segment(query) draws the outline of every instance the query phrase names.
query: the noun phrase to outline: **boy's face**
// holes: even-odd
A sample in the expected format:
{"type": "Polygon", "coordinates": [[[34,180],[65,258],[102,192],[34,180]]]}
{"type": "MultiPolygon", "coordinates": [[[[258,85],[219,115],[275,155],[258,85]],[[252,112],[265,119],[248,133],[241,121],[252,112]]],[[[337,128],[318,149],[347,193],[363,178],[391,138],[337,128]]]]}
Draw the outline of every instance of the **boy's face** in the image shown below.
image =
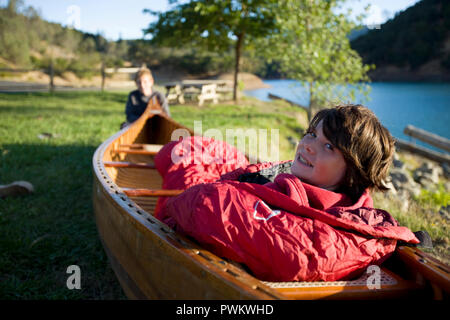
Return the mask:
{"type": "Polygon", "coordinates": [[[152,90],[153,82],[152,78],[149,75],[145,74],[139,78],[136,82],[137,85],[139,90],[144,96],[148,96],[152,94],[152,90]]]}
{"type": "Polygon", "coordinates": [[[307,133],[299,143],[296,152],[291,169],[292,174],[296,176],[306,183],[322,188],[330,190],[336,190],[343,178],[347,167],[342,153],[329,142],[323,132],[322,121],[321,121],[312,132],[307,133]]]}

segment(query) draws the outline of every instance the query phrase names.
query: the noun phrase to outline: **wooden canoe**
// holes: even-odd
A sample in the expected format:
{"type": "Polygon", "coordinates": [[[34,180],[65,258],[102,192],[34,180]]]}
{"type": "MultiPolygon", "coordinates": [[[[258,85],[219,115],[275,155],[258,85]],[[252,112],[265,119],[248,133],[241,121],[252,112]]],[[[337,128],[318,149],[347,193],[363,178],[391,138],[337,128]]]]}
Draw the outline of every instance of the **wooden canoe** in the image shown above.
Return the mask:
{"type": "Polygon", "coordinates": [[[99,235],[112,267],[126,295],[131,299],[365,299],[416,297],[434,299],[442,299],[448,297],[450,290],[450,268],[416,248],[399,246],[394,255],[378,270],[379,288],[369,286],[371,273],[365,273],[361,278],[349,281],[325,282],[266,282],[258,280],[237,264],[221,258],[204,249],[194,241],[177,233],[152,216],[158,197],[179,194],[177,190],[161,190],[162,180],[153,164],[153,158],[162,145],[170,141],[174,129],[186,129],[189,134],[193,132],[165,116],[160,110],[158,105],[151,101],[145,112],[135,123],[113,135],[98,147],[93,158],[94,183],[93,188],[93,203],[99,235]]]}

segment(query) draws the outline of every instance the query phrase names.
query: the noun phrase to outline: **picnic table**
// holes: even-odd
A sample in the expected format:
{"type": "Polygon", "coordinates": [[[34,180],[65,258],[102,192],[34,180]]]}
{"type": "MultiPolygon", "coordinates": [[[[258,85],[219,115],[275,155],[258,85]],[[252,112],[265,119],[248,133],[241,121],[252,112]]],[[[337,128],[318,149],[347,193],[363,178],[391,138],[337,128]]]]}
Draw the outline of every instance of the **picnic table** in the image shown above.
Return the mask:
{"type": "Polygon", "coordinates": [[[197,98],[200,107],[207,100],[211,100],[215,103],[217,103],[221,95],[232,91],[231,87],[233,82],[229,80],[182,80],[180,81],[164,83],[166,90],[166,97],[169,102],[174,100],[184,105],[186,97],[197,98]]]}

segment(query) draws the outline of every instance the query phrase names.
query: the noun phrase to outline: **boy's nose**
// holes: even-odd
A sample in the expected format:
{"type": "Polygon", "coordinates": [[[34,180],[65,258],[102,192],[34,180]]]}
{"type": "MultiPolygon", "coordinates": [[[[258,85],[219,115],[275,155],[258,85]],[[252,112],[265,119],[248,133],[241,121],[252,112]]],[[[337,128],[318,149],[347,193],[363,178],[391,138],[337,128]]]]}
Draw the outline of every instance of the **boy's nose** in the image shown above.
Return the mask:
{"type": "Polygon", "coordinates": [[[297,152],[301,149],[305,150],[307,153],[312,154],[313,154],[314,156],[315,152],[314,146],[311,145],[311,142],[305,141],[305,139],[302,139],[299,143],[297,147],[297,152]]]}
{"type": "Polygon", "coordinates": [[[313,147],[309,144],[305,144],[305,149],[308,153],[313,154],[315,153],[315,151],[313,147]]]}

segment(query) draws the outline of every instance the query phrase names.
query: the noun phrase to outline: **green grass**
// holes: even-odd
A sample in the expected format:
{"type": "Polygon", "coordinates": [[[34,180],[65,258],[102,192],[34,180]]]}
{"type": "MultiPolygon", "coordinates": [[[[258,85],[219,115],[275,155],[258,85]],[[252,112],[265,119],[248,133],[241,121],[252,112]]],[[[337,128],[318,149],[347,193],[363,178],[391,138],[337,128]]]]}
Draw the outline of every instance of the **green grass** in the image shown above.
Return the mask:
{"type": "MultiPolygon", "coordinates": [[[[125,116],[124,109],[127,93],[72,92],[66,93],[0,94],[0,183],[5,184],[19,180],[31,181],[35,188],[34,194],[23,197],[0,199],[0,299],[125,299],[124,295],[107,260],[97,233],[92,205],[92,172],[91,161],[94,151],[100,143],[117,131],[125,116]],[[66,286],[67,278],[71,275],[66,273],[67,267],[74,264],[81,267],[81,290],[69,290],[66,286]],[[55,137],[41,140],[38,136],[44,132],[50,133],[55,137]]],[[[299,137],[295,115],[299,110],[282,103],[264,104],[251,99],[244,99],[243,105],[223,104],[199,107],[185,105],[172,107],[171,111],[175,119],[192,128],[194,120],[203,120],[203,131],[214,127],[223,130],[230,128],[278,128],[280,132],[280,142],[283,146],[283,157],[292,158],[293,147],[288,144],[285,136],[299,137]]]]}
{"type": "Polygon", "coordinates": [[[442,182],[437,186],[437,190],[432,191],[424,189],[422,189],[420,194],[415,200],[421,204],[425,206],[432,206],[435,210],[439,210],[439,208],[444,207],[450,205],[450,193],[447,192],[442,182]]]}
{"type": "Polygon", "coordinates": [[[35,186],[35,193],[25,197],[0,199],[0,299],[118,299],[125,298],[102,249],[96,229],[91,200],[92,176],[91,161],[93,153],[98,145],[117,130],[123,115],[126,93],[84,93],[32,94],[0,94],[0,182],[5,184],[18,180],[28,180],[35,186]],[[73,263],[81,267],[81,290],[67,290],[67,267],[73,263]],[[52,133],[55,138],[41,140],[37,136],[43,132],[52,133]]]}
{"type": "MultiPolygon", "coordinates": [[[[446,220],[437,213],[440,207],[436,205],[435,200],[429,200],[433,196],[427,197],[420,197],[416,199],[411,198],[408,200],[409,204],[407,208],[403,208],[404,200],[381,193],[373,193],[374,207],[383,209],[391,213],[400,225],[409,227],[412,231],[418,231],[423,230],[428,232],[433,241],[433,249],[422,249],[446,264],[450,264],[450,226],[446,220]]],[[[421,194],[430,194],[426,191],[421,194]]],[[[450,194],[446,193],[447,198],[450,194]]]]}
{"type": "MultiPolygon", "coordinates": [[[[29,180],[35,187],[34,194],[23,197],[0,199],[0,299],[126,299],[109,264],[100,242],[96,228],[92,205],[92,172],[91,161],[94,151],[100,143],[117,131],[123,119],[127,92],[73,92],[67,93],[0,94],[0,183],[5,184],[19,180],[29,180]],[[67,267],[74,264],[81,267],[81,290],[70,290],[66,288],[67,267]],[[49,139],[39,139],[39,135],[45,132],[55,135],[49,139]]],[[[202,121],[202,132],[212,128],[220,129],[224,137],[227,129],[243,128],[266,129],[279,129],[280,141],[280,160],[291,159],[295,149],[287,140],[288,135],[297,140],[306,124],[304,112],[283,102],[265,103],[245,97],[240,104],[224,103],[200,107],[191,105],[176,105],[171,107],[171,112],[175,120],[193,129],[194,121],[202,121]]],[[[375,204],[391,212],[403,224],[414,230],[428,230],[437,244],[436,255],[449,255],[448,225],[441,219],[428,217],[420,203],[416,202],[417,208],[406,213],[399,210],[401,204],[376,195],[375,204]]],[[[442,196],[423,195],[423,201],[442,201],[442,196]]]]}
{"type": "MultiPolygon", "coordinates": [[[[305,119],[306,113],[302,110],[280,101],[271,103],[264,103],[248,97],[244,97],[238,106],[232,103],[223,103],[215,105],[209,105],[205,107],[177,105],[171,107],[171,111],[175,120],[195,130],[194,121],[201,121],[201,132],[196,132],[196,134],[203,134],[207,133],[209,129],[220,129],[222,139],[227,141],[227,129],[243,129],[252,128],[258,134],[260,129],[266,130],[268,143],[271,144],[272,130],[278,130],[279,136],[279,154],[273,154],[274,158],[263,157],[268,160],[287,160],[293,158],[295,151],[295,146],[289,143],[288,136],[292,137],[298,141],[305,126],[299,119],[305,119]]],[[[244,152],[249,153],[249,143],[246,141],[244,152]]],[[[236,141],[231,140],[230,143],[236,145],[236,141]]],[[[261,153],[258,148],[256,155],[261,153]]],[[[268,156],[273,156],[269,151],[268,156]]]]}

